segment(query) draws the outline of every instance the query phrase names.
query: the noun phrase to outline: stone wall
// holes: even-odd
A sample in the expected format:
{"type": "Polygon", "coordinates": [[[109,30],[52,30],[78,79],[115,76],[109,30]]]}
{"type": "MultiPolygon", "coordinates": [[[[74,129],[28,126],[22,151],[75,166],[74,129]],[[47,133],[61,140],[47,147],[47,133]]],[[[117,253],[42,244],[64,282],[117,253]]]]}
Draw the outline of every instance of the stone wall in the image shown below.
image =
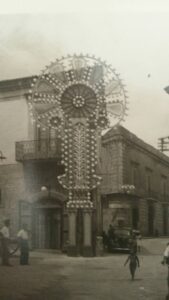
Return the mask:
{"type": "Polygon", "coordinates": [[[125,170],[124,165],[124,145],[121,141],[117,140],[110,143],[103,145],[102,149],[101,150],[101,177],[102,175],[101,192],[103,194],[108,194],[112,193],[120,191],[119,190],[119,189],[123,183],[124,174],[125,170]]]}
{"type": "Polygon", "coordinates": [[[0,150],[1,150],[6,158],[3,164],[8,164],[15,163],[15,142],[17,141],[28,140],[28,117],[29,119],[28,113],[28,109],[25,97],[19,93],[13,92],[13,95],[6,93],[2,95],[0,93],[0,128],[1,146],[0,150]]]}
{"type": "Polygon", "coordinates": [[[12,234],[15,234],[18,229],[19,221],[18,208],[18,204],[20,200],[24,198],[25,192],[25,185],[23,173],[23,166],[20,164],[11,164],[7,165],[2,165],[0,168],[0,185],[2,200],[1,198],[2,204],[0,208],[0,220],[1,226],[5,218],[10,218],[11,222],[11,230],[12,234]]]}
{"type": "Polygon", "coordinates": [[[155,204],[155,232],[157,229],[158,234],[160,235],[164,235],[163,228],[163,217],[162,204],[158,202],[156,203],[155,204]]]}

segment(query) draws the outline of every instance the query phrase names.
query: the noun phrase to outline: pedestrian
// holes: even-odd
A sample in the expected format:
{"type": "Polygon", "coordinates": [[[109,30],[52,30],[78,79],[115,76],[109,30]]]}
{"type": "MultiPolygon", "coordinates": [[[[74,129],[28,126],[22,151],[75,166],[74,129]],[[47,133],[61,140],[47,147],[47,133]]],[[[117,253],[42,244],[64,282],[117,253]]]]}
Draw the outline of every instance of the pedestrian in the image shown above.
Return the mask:
{"type": "Polygon", "coordinates": [[[10,221],[11,220],[8,219],[4,220],[4,224],[0,231],[1,241],[1,251],[2,261],[2,265],[7,266],[12,266],[9,262],[10,251],[9,250],[10,236],[9,229],[10,225],[10,221]]]}
{"type": "Polygon", "coordinates": [[[104,250],[108,249],[107,248],[108,242],[108,237],[105,231],[102,232],[103,244],[104,250]]]}
{"type": "Polygon", "coordinates": [[[166,296],[166,300],[168,300],[169,298],[169,243],[167,243],[165,250],[163,254],[163,259],[161,263],[164,265],[166,265],[168,268],[167,280],[168,294],[166,296]]]}
{"type": "Polygon", "coordinates": [[[113,224],[110,224],[108,229],[107,236],[107,241],[108,251],[112,251],[113,243],[114,245],[115,234],[114,229],[112,225],[113,224]]]}
{"type": "Polygon", "coordinates": [[[129,262],[129,267],[132,281],[133,280],[134,280],[136,268],[139,267],[140,267],[139,259],[138,258],[135,252],[135,251],[132,250],[125,263],[124,266],[129,262]]]}
{"type": "Polygon", "coordinates": [[[23,224],[22,229],[20,229],[17,235],[19,243],[20,249],[20,265],[29,265],[29,240],[27,224],[23,224]]]}
{"type": "Polygon", "coordinates": [[[108,238],[111,240],[113,240],[115,236],[114,227],[113,228],[112,224],[110,224],[108,230],[108,238]]]}
{"type": "Polygon", "coordinates": [[[164,264],[168,265],[169,267],[169,243],[167,243],[165,250],[163,254],[163,259],[161,263],[164,264]]]}

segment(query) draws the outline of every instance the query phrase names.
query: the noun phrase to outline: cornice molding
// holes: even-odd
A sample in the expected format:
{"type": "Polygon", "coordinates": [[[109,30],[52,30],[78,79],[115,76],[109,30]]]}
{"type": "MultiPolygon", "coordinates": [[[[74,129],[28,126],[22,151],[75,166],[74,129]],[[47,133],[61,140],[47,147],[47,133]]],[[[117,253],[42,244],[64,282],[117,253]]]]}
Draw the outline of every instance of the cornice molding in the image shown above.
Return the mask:
{"type": "Polygon", "coordinates": [[[133,148],[133,147],[139,151],[147,155],[147,154],[152,157],[152,158],[169,167],[169,157],[162,153],[158,150],[137,137],[137,136],[133,134],[122,126],[118,126],[117,130],[112,128],[112,129],[102,137],[102,145],[105,146],[106,146],[106,144],[114,143],[118,141],[126,144],[126,146],[133,148]]]}
{"type": "Polygon", "coordinates": [[[31,87],[31,83],[32,83],[33,76],[29,77],[28,77],[13,79],[0,81],[0,93],[4,93],[14,91],[19,91],[32,88],[31,87]]]}

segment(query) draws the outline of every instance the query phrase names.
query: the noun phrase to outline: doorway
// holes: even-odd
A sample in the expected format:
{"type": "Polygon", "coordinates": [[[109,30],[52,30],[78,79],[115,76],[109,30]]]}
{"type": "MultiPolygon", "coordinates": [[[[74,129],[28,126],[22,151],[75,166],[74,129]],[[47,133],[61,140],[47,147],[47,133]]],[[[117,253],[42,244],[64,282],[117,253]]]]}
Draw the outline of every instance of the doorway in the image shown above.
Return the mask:
{"type": "Polygon", "coordinates": [[[137,229],[136,230],[138,229],[139,219],[139,208],[135,207],[133,208],[132,209],[132,225],[133,229],[137,229]]]}
{"type": "Polygon", "coordinates": [[[166,235],[168,234],[168,206],[167,205],[163,205],[162,210],[163,208],[163,234],[166,235]]]}
{"type": "Polygon", "coordinates": [[[36,248],[47,249],[61,249],[62,245],[62,210],[59,208],[41,208],[43,209],[38,208],[36,212],[35,221],[35,246],[36,248]]]}

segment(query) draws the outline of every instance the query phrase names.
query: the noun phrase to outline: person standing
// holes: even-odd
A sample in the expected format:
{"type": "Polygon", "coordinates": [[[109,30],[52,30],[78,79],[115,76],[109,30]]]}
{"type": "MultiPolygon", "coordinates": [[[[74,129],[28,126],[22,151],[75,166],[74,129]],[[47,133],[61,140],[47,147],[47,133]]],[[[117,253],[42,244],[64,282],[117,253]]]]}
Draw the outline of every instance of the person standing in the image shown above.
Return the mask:
{"type": "Polygon", "coordinates": [[[169,298],[169,243],[167,243],[165,250],[163,254],[163,259],[161,263],[164,265],[166,265],[168,268],[167,278],[167,282],[168,294],[166,296],[166,300],[168,300],[169,298]]]}
{"type": "Polygon", "coordinates": [[[1,243],[2,265],[7,266],[11,266],[11,264],[9,262],[9,254],[10,256],[9,248],[10,236],[9,229],[10,225],[10,221],[11,220],[7,219],[4,221],[4,225],[0,231],[1,235],[1,243]]]}
{"type": "Polygon", "coordinates": [[[20,229],[17,235],[19,241],[20,249],[20,265],[28,265],[29,263],[29,240],[27,224],[23,224],[21,231],[20,229]]]}
{"type": "Polygon", "coordinates": [[[164,264],[168,265],[169,267],[169,243],[167,243],[165,250],[163,254],[163,259],[161,263],[164,264]]]}
{"type": "Polygon", "coordinates": [[[134,281],[135,272],[137,267],[140,267],[139,259],[138,258],[135,252],[135,251],[132,250],[125,263],[124,266],[129,262],[129,267],[132,281],[133,279],[134,281]]]}
{"type": "Polygon", "coordinates": [[[114,243],[115,236],[114,229],[112,225],[113,224],[110,224],[108,229],[107,236],[107,241],[108,251],[112,251],[112,246],[114,243]]]}

